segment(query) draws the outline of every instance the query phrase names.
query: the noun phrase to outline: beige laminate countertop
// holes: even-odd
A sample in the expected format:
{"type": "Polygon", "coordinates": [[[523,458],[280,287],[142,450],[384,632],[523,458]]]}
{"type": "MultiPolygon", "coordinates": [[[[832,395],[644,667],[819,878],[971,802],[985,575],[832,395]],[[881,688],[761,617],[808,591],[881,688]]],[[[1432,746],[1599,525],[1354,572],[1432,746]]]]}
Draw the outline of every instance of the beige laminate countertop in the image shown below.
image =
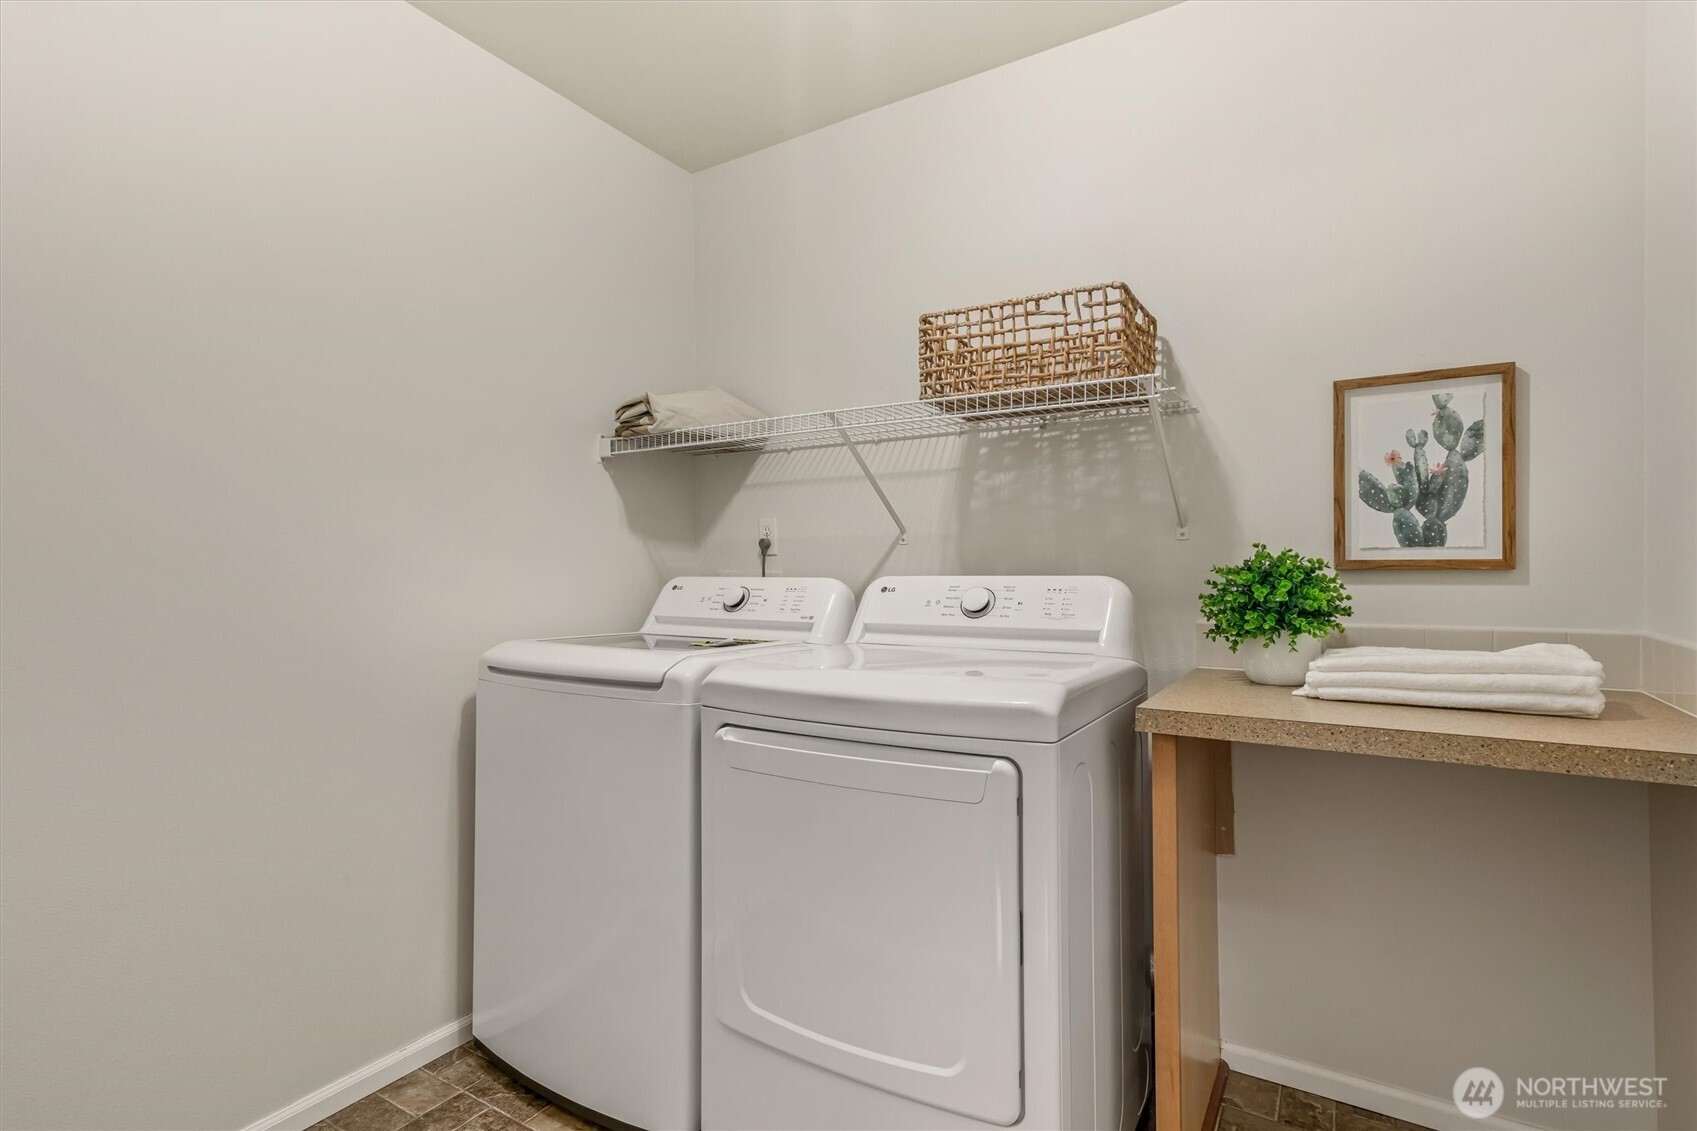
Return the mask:
{"type": "Polygon", "coordinates": [[[1639,781],[1697,786],[1697,719],[1641,692],[1609,691],[1603,714],[1596,720],[1477,711],[1326,701],[1293,696],[1290,688],[1252,684],[1240,670],[1198,668],[1147,700],[1136,710],[1137,729],[1147,732],[1382,756],[1639,781]]]}

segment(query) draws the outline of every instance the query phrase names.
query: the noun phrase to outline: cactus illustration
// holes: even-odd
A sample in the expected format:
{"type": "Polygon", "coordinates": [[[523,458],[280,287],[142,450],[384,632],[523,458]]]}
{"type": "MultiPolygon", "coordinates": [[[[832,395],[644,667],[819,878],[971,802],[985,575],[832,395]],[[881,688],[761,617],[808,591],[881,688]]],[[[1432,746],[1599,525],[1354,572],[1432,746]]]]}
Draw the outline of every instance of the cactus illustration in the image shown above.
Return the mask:
{"type": "Polygon", "coordinates": [[[1396,501],[1403,506],[1409,505],[1418,498],[1419,490],[1416,471],[1415,467],[1405,461],[1397,464],[1391,469],[1401,491],[1396,501]]]}
{"type": "Polygon", "coordinates": [[[1389,485],[1364,468],[1358,471],[1358,497],[1372,509],[1392,515],[1392,530],[1400,547],[1440,547],[1447,544],[1447,522],[1461,511],[1469,486],[1468,462],[1480,456],[1485,444],[1485,423],[1482,418],[1463,428],[1461,417],[1450,405],[1453,393],[1433,394],[1435,408],[1431,431],[1407,429],[1404,436],[1412,456],[1406,457],[1395,448],[1383,458],[1394,479],[1389,485]],[[1444,451],[1443,459],[1433,464],[1427,452],[1427,444],[1434,439],[1444,451]]]}
{"type": "MultiPolygon", "coordinates": [[[[1393,512],[1401,506],[1400,502],[1392,502],[1387,488],[1369,472],[1363,469],[1358,474],[1358,494],[1362,501],[1375,510],[1387,513],[1393,512]]],[[[1402,496],[1402,487],[1396,487],[1397,497],[1400,501],[1402,496]]]]}
{"type": "Polygon", "coordinates": [[[1407,508],[1400,508],[1393,515],[1393,531],[1401,547],[1417,546],[1421,544],[1421,524],[1407,508]]]}
{"type": "Polygon", "coordinates": [[[1434,394],[1433,400],[1437,408],[1432,431],[1433,436],[1446,451],[1456,449],[1461,439],[1463,428],[1460,416],[1449,407],[1453,394],[1434,394]]]}

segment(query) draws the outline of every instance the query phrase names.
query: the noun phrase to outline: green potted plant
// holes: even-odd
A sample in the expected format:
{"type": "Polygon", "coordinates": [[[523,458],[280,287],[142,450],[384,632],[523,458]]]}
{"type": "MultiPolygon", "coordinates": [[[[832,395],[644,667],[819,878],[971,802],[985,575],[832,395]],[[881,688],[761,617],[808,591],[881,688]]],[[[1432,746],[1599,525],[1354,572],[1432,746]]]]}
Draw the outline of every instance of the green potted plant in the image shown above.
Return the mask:
{"type": "Polygon", "coordinates": [[[1240,564],[1215,566],[1200,598],[1202,615],[1209,621],[1207,639],[1227,641],[1234,655],[1246,641],[1261,641],[1244,658],[1245,673],[1253,682],[1292,687],[1303,683],[1309,663],[1321,654],[1325,637],[1342,630],[1342,618],[1352,615],[1349,593],[1328,563],[1320,558],[1305,558],[1290,548],[1272,554],[1264,543],[1254,543],[1254,553],[1240,564]],[[1272,647],[1282,639],[1288,644],[1284,649],[1272,647]]]}

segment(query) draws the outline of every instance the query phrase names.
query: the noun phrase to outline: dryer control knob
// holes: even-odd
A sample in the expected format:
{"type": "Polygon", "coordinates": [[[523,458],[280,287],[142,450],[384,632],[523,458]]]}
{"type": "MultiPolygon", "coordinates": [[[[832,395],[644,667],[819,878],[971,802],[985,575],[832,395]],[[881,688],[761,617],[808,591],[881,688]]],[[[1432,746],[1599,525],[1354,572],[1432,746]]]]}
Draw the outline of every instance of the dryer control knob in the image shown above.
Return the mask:
{"type": "Polygon", "coordinates": [[[721,605],[725,612],[736,612],[746,605],[751,594],[747,587],[737,587],[729,592],[721,605]]]}
{"type": "Polygon", "coordinates": [[[995,598],[991,590],[981,587],[967,589],[962,595],[959,604],[960,611],[969,618],[981,618],[994,608],[995,598]]]}

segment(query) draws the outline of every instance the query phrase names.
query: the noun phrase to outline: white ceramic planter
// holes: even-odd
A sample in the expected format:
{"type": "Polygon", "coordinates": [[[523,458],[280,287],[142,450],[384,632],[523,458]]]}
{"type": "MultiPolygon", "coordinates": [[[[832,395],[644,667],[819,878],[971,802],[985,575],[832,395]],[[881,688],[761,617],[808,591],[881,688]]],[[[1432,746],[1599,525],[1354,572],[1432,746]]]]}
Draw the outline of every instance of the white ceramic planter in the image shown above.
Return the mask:
{"type": "Polygon", "coordinates": [[[1238,655],[1242,658],[1246,676],[1253,682],[1278,686],[1297,686],[1304,683],[1309,664],[1320,656],[1324,649],[1324,640],[1305,636],[1296,639],[1296,651],[1290,651],[1288,639],[1281,638],[1265,648],[1259,640],[1246,641],[1239,649],[1238,655]]]}

